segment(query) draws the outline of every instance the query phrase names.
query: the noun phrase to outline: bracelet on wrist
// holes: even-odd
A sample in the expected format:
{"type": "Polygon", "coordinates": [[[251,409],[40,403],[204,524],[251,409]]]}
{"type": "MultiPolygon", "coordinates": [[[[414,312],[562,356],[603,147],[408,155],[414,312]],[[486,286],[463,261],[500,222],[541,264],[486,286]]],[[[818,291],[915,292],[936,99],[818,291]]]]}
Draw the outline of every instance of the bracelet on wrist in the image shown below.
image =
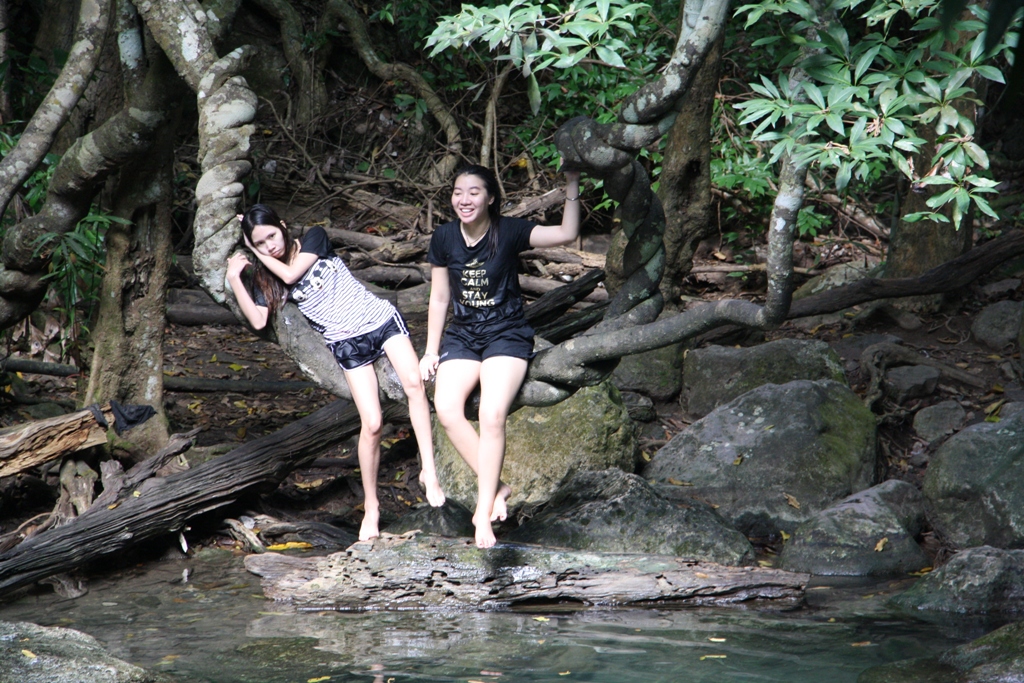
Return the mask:
{"type": "Polygon", "coordinates": [[[571,202],[578,201],[579,199],[579,195],[578,195],[575,197],[571,198],[567,196],[566,195],[566,200],[567,202],[571,202]]]}

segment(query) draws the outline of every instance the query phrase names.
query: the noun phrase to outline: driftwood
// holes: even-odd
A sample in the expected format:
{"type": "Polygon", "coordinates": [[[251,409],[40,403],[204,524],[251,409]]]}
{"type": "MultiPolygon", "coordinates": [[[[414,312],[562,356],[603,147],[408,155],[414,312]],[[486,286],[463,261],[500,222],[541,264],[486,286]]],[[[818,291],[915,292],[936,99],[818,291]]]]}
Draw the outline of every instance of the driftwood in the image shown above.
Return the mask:
{"type": "MultiPolygon", "coordinates": [[[[359,431],[360,420],[353,404],[337,401],[275,433],[245,444],[224,455],[189,470],[161,478],[151,478],[107,506],[90,509],[66,525],[38,534],[0,555],[0,594],[119,552],[145,540],[181,531],[188,520],[198,515],[224,507],[247,495],[276,486],[292,469],[314,458],[326,448],[337,444],[359,431]]],[[[390,403],[383,406],[385,420],[393,421],[407,414],[404,406],[390,403]]]]}
{"type": "Polygon", "coordinates": [[[450,539],[410,534],[385,537],[352,545],[347,550],[322,557],[303,558],[272,553],[246,556],[245,568],[261,577],[265,596],[311,609],[365,610],[382,609],[496,610],[526,603],[574,603],[583,606],[629,606],[671,603],[690,605],[720,605],[759,601],[800,602],[810,576],[754,567],[730,567],[667,556],[608,553],[568,550],[518,544],[500,543],[492,549],[477,549],[471,539],[450,539]]]}
{"type": "MultiPolygon", "coordinates": [[[[63,455],[106,443],[107,439],[107,429],[99,424],[91,410],[82,410],[71,414],[36,421],[3,430],[0,434],[0,477],[9,476],[52,460],[63,455]]],[[[111,426],[114,422],[114,415],[108,403],[101,408],[105,420],[111,426]]]]}

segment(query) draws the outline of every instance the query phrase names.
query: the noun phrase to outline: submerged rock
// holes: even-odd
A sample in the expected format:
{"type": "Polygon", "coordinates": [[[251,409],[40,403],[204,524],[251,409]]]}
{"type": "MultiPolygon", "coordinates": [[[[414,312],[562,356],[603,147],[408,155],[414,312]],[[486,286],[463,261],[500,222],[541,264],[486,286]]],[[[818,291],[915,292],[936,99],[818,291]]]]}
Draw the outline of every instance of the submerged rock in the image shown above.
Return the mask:
{"type": "Polygon", "coordinates": [[[782,569],[821,575],[869,576],[895,576],[918,570],[930,564],[928,558],[915,540],[925,520],[923,498],[918,490],[910,484],[896,480],[889,481],[847,497],[837,505],[820,512],[795,530],[784,546],[779,565],[782,569]]]}
{"type": "Polygon", "coordinates": [[[579,472],[562,484],[542,511],[507,536],[507,540],[606,552],[651,553],[674,556],[689,560],[709,561],[727,565],[750,565],[754,563],[754,550],[746,537],[727,525],[708,505],[691,500],[689,504],[669,501],[660,495],[642,478],[613,469],[600,472],[579,472]]]}
{"type": "Polygon", "coordinates": [[[816,340],[783,339],[747,348],[712,346],[687,352],[684,361],[684,397],[686,410],[692,414],[701,416],[755,388],[767,384],[783,384],[796,380],[831,380],[845,384],[846,380],[840,357],[826,343],[816,340]]]}
{"type": "Polygon", "coordinates": [[[643,472],[645,478],[672,485],[689,485],[688,494],[715,505],[723,518],[747,536],[765,536],[782,531],[791,532],[817,512],[872,484],[876,455],[876,418],[850,389],[836,382],[799,380],[784,385],[766,384],[717,409],[683,431],[657,452],[643,472]]]}
{"type": "Polygon", "coordinates": [[[954,556],[946,565],[924,576],[909,589],[891,600],[891,604],[904,609],[927,610],[962,613],[1024,613],[1024,550],[1006,550],[985,546],[966,550],[954,556]]]}
{"type": "Polygon", "coordinates": [[[21,683],[155,683],[160,679],[145,670],[111,656],[92,636],[71,629],[41,626],[26,622],[0,622],[0,680],[21,683]]]}
{"type": "Polygon", "coordinates": [[[963,548],[985,545],[1006,548],[1024,547],[1024,413],[1018,413],[994,423],[984,422],[969,426],[948,439],[932,457],[925,475],[923,490],[929,509],[929,519],[944,539],[956,547],[963,548]]]}
{"type": "Polygon", "coordinates": [[[976,640],[948,651],[937,658],[923,658],[903,661],[874,667],[863,672],[857,679],[857,683],[1015,683],[1024,680],[1024,621],[1005,626],[976,640]]]}
{"type": "MultiPolygon", "coordinates": [[[[598,385],[581,389],[568,399],[553,406],[541,408],[522,408],[509,416],[506,429],[507,448],[501,478],[512,487],[510,506],[545,503],[569,471],[602,470],[613,467],[633,472],[639,447],[636,427],[630,418],[617,389],[608,381],[598,385]]],[[[438,476],[447,496],[472,510],[476,505],[477,480],[475,475],[457,453],[442,428],[435,421],[434,430],[438,476]]]]}

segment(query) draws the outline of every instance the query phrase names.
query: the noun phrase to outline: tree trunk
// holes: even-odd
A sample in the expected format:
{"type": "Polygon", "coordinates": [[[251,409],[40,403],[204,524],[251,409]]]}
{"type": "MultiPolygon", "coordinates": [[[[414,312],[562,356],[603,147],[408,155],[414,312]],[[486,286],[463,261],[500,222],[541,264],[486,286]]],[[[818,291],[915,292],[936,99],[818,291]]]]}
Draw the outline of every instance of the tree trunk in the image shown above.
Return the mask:
{"type": "MultiPolygon", "coordinates": [[[[86,404],[115,400],[122,403],[151,405],[157,412],[156,417],[132,432],[131,441],[146,451],[156,451],[168,442],[167,420],[163,407],[163,345],[166,289],[171,257],[171,205],[173,197],[172,167],[177,118],[168,110],[165,115],[170,122],[159,131],[150,154],[138,157],[122,169],[116,193],[114,214],[131,222],[110,224],[106,236],[107,260],[100,296],[99,317],[93,329],[95,350],[85,400],[86,404]]],[[[154,78],[162,79],[167,110],[177,106],[186,91],[168,61],[155,45],[150,43],[155,52],[150,59],[154,78]]]]}
{"type": "Polygon", "coordinates": [[[9,5],[8,0],[0,0],[0,64],[6,69],[4,78],[0,79],[0,124],[9,124],[14,118],[11,100],[11,92],[10,85],[11,75],[10,71],[11,67],[10,62],[9,5]]]}
{"type": "MultiPolygon", "coordinates": [[[[699,242],[713,233],[710,170],[711,128],[714,101],[720,72],[720,56],[725,33],[713,45],[682,102],[678,116],[669,132],[663,160],[658,193],[666,213],[666,225],[663,237],[666,253],[666,263],[661,288],[665,301],[671,304],[678,301],[683,280],[690,271],[693,255],[699,242]]],[[[698,0],[690,0],[682,2],[680,31],[693,29],[688,24],[694,12],[688,11],[687,5],[702,5],[698,0]]]]}
{"type": "MultiPolygon", "coordinates": [[[[955,226],[952,221],[943,222],[926,220],[907,222],[904,217],[917,212],[932,211],[926,201],[949,188],[942,186],[921,186],[911,182],[900,206],[900,219],[891,231],[885,273],[886,278],[902,278],[918,276],[965,253],[973,245],[972,213],[970,209],[965,213],[960,226],[955,226]]],[[[937,135],[934,123],[919,126],[918,133],[925,143],[913,159],[913,167],[920,178],[943,169],[932,169],[932,158],[937,148],[937,135]]],[[[901,307],[912,309],[933,309],[942,304],[943,296],[910,299],[900,303],[901,307]]],[[[958,44],[945,46],[953,53],[967,42],[975,39],[978,33],[961,31],[958,35],[958,44]]],[[[958,107],[959,113],[977,123],[977,105],[965,104],[958,107]]],[[[960,18],[967,21],[974,17],[966,10],[960,18]]],[[[948,219],[951,215],[951,209],[948,205],[943,213],[948,219]]],[[[975,76],[972,86],[984,79],[975,76]]]]}

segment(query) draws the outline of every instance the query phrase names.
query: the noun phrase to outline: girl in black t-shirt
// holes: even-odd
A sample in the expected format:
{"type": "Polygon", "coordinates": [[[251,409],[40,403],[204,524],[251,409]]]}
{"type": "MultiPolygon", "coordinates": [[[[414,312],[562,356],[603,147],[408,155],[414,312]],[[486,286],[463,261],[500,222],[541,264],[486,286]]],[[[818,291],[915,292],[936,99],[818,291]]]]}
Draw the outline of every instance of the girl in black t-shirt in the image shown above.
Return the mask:
{"type": "Polygon", "coordinates": [[[287,296],[295,301],[313,328],[320,332],[343,369],[361,420],[358,455],[364,492],[364,516],[359,533],[360,541],[379,536],[379,501],[375,490],[380,456],[382,413],[373,361],[386,353],[398,376],[408,399],[409,413],[422,459],[420,480],[431,506],[443,505],[445,497],[437,479],[433,455],[430,411],[416,355],[401,315],[390,303],[376,297],[352,276],[342,261],[334,254],[324,229],[316,226],[305,234],[300,242],[291,238],[284,223],[271,208],[257,203],[240,219],[246,244],[260,260],[254,276],[255,297],[250,294],[240,276],[251,263],[241,251],[228,258],[226,278],[245,317],[255,329],[262,329],[287,296]]]}
{"type": "Polygon", "coordinates": [[[496,543],[491,522],[506,519],[510,487],[499,480],[505,452],[505,422],[513,401],[525,377],[528,361],[533,356],[533,331],[524,317],[516,267],[521,250],[566,244],[577,238],[579,226],[579,172],[566,172],[566,197],[562,225],[546,226],[500,216],[500,191],[495,174],[482,166],[470,166],[456,173],[451,200],[457,219],[438,227],[432,237],[428,257],[432,267],[426,352],[419,363],[425,379],[436,373],[434,405],[439,419],[457,451],[478,476],[478,500],[473,519],[476,530],[476,545],[485,549],[496,543]],[[479,383],[480,388],[479,435],[465,416],[465,401],[479,383]],[[454,319],[446,331],[444,327],[449,304],[454,303],[454,319]]]}

